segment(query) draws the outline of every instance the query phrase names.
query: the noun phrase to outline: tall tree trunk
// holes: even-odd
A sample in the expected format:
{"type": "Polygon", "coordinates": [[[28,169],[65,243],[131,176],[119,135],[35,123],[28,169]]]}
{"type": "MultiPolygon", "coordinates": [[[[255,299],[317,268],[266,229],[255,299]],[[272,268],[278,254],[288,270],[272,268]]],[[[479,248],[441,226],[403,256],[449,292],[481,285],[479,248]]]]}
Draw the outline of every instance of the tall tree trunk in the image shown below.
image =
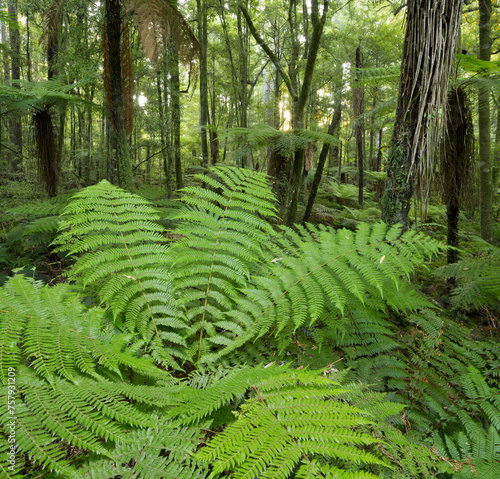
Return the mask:
{"type": "MultiPolygon", "coordinates": [[[[492,173],[491,146],[490,93],[489,88],[480,87],[478,94],[478,107],[479,145],[480,189],[480,215],[481,237],[485,240],[491,242],[493,239],[493,196],[492,173]]],[[[486,61],[490,61],[492,40],[491,35],[491,16],[492,4],[491,0],[479,0],[479,59],[486,61]]]]}
{"type": "MultiPolygon", "coordinates": [[[[8,12],[10,20],[9,31],[11,54],[11,79],[14,87],[21,88],[18,82],[20,79],[20,37],[17,13],[17,0],[8,0],[8,12]]],[[[10,171],[14,173],[20,171],[22,163],[23,148],[22,127],[22,122],[20,117],[11,119],[10,138],[16,152],[15,154],[11,155],[9,165],[10,171]]]]}
{"type": "Polygon", "coordinates": [[[125,109],[123,101],[122,88],[121,45],[122,21],[122,5],[121,0],[105,0],[105,27],[108,70],[106,77],[108,77],[105,86],[108,98],[108,106],[110,113],[112,128],[118,178],[119,186],[130,191],[134,190],[133,174],[125,123],[125,109]]]}
{"type": "MultiPolygon", "coordinates": [[[[447,207],[448,230],[447,235],[447,244],[455,248],[459,247],[458,224],[461,200],[466,194],[472,191],[473,164],[473,143],[474,137],[471,110],[465,93],[462,88],[453,88],[449,94],[447,122],[442,146],[440,171],[444,190],[444,200],[447,207]]],[[[458,259],[458,251],[451,248],[448,252],[448,263],[455,263],[458,259]]]]}
{"type": "Polygon", "coordinates": [[[163,62],[164,72],[165,92],[164,99],[162,99],[161,76],[159,68],[157,71],[157,89],[158,105],[160,124],[160,136],[161,142],[160,146],[161,148],[167,193],[167,197],[171,199],[172,193],[172,188],[170,164],[166,150],[170,148],[170,136],[167,132],[166,121],[166,114],[168,107],[167,103],[168,99],[168,90],[166,74],[167,53],[165,53],[164,64],[163,62]]]}
{"type": "Polygon", "coordinates": [[[206,0],[197,0],[198,28],[198,37],[200,41],[202,49],[202,57],[200,63],[200,114],[201,136],[202,164],[203,167],[207,168],[209,160],[207,132],[207,126],[209,121],[208,88],[207,55],[208,38],[207,37],[207,13],[206,0]]]}
{"type": "Polygon", "coordinates": [[[408,0],[407,7],[406,29],[401,66],[401,76],[395,123],[389,153],[389,162],[385,190],[382,202],[382,219],[389,224],[401,223],[407,229],[408,217],[417,174],[421,180],[428,180],[433,171],[432,165],[423,158],[432,158],[432,151],[435,147],[434,140],[436,135],[438,112],[441,105],[445,104],[447,87],[452,67],[451,63],[455,55],[463,0],[408,0]]]}
{"type": "MultiPolygon", "coordinates": [[[[317,0],[311,0],[311,22],[313,29],[310,39],[306,62],[306,66],[303,80],[299,95],[294,98],[293,119],[295,123],[291,126],[295,130],[299,130],[303,128],[304,124],[304,110],[310,93],[314,70],[324,26],[328,11],[329,4],[328,0],[324,0],[322,16],[319,13],[319,5],[317,0]]],[[[297,217],[298,203],[304,167],[304,150],[300,149],[295,152],[292,173],[290,180],[292,187],[292,198],[286,220],[287,225],[290,226],[296,222],[297,217]]],[[[294,79],[291,83],[295,83],[294,79]]]]}
{"type": "MultiPolygon", "coordinates": [[[[293,104],[292,113],[292,130],[299,130],[303,128],[304,111],[310,93],[313,74],[325,22],[328,14],[329,0],[323,0],[323,10],[320,16],[318,0],[311,0],[311,17],[312,31],[308,45],[307,57],[304,58],[306,65],[301,86],[299,91],[297,64],[299,57],[298,49],[300,45],[299,35],[296,29],[297,0],[289,0],[288,17],[292,40],[292,51],[290,55],[288,73],[284,69],[279,59],[266,43],[258,32],[246,8],[240,4],[241,10],[245,18],[250,31],[255,40],[259,44],[278,71],[286,86],[293,104]]],[[[286,218],[286,223],[290,225],[296,222],[298,203],[304,168],[304,149],[299,149],[294,154],[293,163],[289,177],[289,188],[291,199],[286,218]]],[[[269,171],[273,171],[278,174],[285,169],[280,164],[279,155],[274,155],[277,159],[269,161],[269,171]]],[[[283,158],[281,162],[289,160],[283,158]]],[[[282,198],[281,203],[285,202],[282,198]]]]}
{"type": "Polygon", "coordinates": [[[496,123],[495,149],[494,159],[495,158],[492,174],[493,196],[493,202],[495,205],[498,196],[498,192],[500,176],[500,94],[496,103],[496,112],[497,116],[496,123]]]}
{"type": "Polygon", "coordinates": [[[361,49],[358,47],[356,51],[355,65],[357,70],[354,82],[353,98],[354,126],[354,135],[356,140],[358,165],[358,208],[363,209],[364,172],[364,143],[363,139],[364,121],[362,117],[364,108],[364,94],[363,87],[359,85],[359,79],[360,73],[359,71],[362,67],[361,49]]]}
{"type": "Polygon", "coordinates": [[[175,169],[176,187],[177,191],[183,187],[182,163],[181,154],[181,126],[180,103],[180,88],[179,65],[179,58],[176,50],[172,49],[170,74],[171,82],[171,119],[172,125],[171,129],[172,133],[172,139],[174,162],[175,169]]]}

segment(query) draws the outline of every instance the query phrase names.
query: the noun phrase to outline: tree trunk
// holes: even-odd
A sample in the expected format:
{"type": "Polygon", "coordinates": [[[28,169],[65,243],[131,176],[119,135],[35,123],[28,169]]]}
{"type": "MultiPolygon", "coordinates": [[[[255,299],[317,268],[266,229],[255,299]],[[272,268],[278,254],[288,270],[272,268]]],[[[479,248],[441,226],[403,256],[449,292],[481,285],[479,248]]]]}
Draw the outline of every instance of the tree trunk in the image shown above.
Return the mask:
{"type": "MultiPolygon", "coordinates": [[[[322,17],[319,14],[319,6],[317,0],[311,0],[311,22],[313,29],[310,40],[303,82],[300,90],[300,94],[294,98],[293,121],[292,130],[299,130],[303,128],[304,110],[310,93],[314,70],[329,4],[328,0],[324,0],[322,17]]],[[[295,152],[292,173],[290,180],[292,193],[292,198],[286,220],[287,225],[290,226],[296,222],[297,216],[298,203],[304,167],[304,150],[300,149],[295,152]]]]}
{"type": "Polygon", "coordinates": [[[207,31],[207,13],[206,0],[197,0],[198,28],[198,37],[200,41],[202,49],[202,57],[200,61],[200,114],[201,136],[202,166],[206,168],[208,167],[209,158],[207,132],[209,108],[208,101],[208,83],[207,60],[207,48],[208,44],[207,31]]]}
{"type": "MultiPolygon", "coordinates": [[[[20,78],[20,37],[17,14],[17,0],[8,0],[8,12],[11,23],[9,26],[9,31],[11,54],[11,77],[12,83],[15,88],[20,88],[19,82],[20,78]]],[[[22,164],[23,147],[22,128],[22,119],[18,116],[11,120],[10,138],[16,153],[10,156],[9,168],[12,173],[20,172],[22,164]]]]}
{"type": "MultiPolygon", "coordinates": [[[[328,154],[331,145],[328,143],[324,143],[319,158],[318,163],[312,185],[302,223],[308,222],[310,217],[319,186],[321,181],[324,167],[328,154]]],[[[341,102],[339,101],[335,111],[328,129],[328,134],[334,136],[339,125],[341,117],[342,107],[341,102]]]]}
{"type": "MultiPolygon", "coordinates": [[[[440,171],[444,190],[444,200],[447,207],[448,230],[447,235],[447,244],[455,248],[459,247],[458,224],[461,200],[465,194],[472,191],[473,164],[473,145],[474,137],[471,111],[464,90],[460,88],[453,88],[449,94],[447,122],[442,146],[440,171]]],[[[458,259],[458,251],[451,248],[448,252],[448,263],[455,263],[458,259]]]]}
{"type": "MultiPolygon", "coordinates": [[[[480,182],[480,215],[481,237],[485,240],[491,242],[493,239],[493,196],[492,173],[491,146],[490,93],[489,89],[485,87],[480,87],[478,95],[479,156],[480,182]]],[[[491,37],[491,16],[492,4],[491,0],[479,0],[479,59],[486,61],[490,61],[492,40],[491,37]]]]}
{"type": "Polygon", "coordinates": [[[363,210],[364,165],[364,143],[363,139],[364,121],[362,117],[364,108],[364,94],[363,87],[358,85],[360,72],[359,71],[362,67],[361,49],[358,47],[356,51],[355,65],[357,70],[354,82],[353,96],[354,128],[354,135],[356,140],[358,165],[358,208],[363,210]]]}
{"type": "Polygon", "coordinates": [[[134,189],[133,174],[125,123],[125,110],[122,93],[121,43],[122,23],[121,19],[122,13],[122,8],[121,0],[105,0],[105,25],[107,56],[109,72],[105,87],[108,95],[108,106],[110,113],[113,135],[113,140],[115,151],[119,187],[133,191],[134,189]]]}
{"type": "Polygon", "coordinates": [[[437,134],[437,123],[439,108],[446,103],[446,91],[456,50],[462,5],[462,0],[408,0],[407,9],[406,29],[401,66],[401,77],[395,123],[389,153],[389,162],[384,195],[382,201],[382,219],[389,224],[401,223],[406,229],[415,182],[418,176],[421,182],[428,181],[433,172],[432,164],[428,161],[424,161],[425,155],[431,160],[437,134]]]}
{"type": "Polygon", "coordinates": [[[180,104],[180,90],[179,67],[179,60],[177,51],[172,49],[170,61],[171,99],[171,125],[174,164],[175,168],[176,187],[177,191],[183,187],[182,165],[181,152],[181,127],[180,104]]]}
{"type": "MultiPolygon", "coordinates": [[[[160,139],[161,141],[160,146],[162,154],[163,165],[165,174],[165,178],[167,193],[167,197],[171,199],[172,193],[172,188],[170,162],[168,158],[167,151],[170,147],[170,136],[167,132],[166,123],[166,112],[168,108],[167,101],[168,97],[167,90],[167,76],[165,71],[164,74],[165,90],[164,101],[162,99],[161,76],[159,68],[157,71],[157,90],[158,106],[160,125],[160,139]]],[[[164,60],[164,68],[166,70],[167,54],[166,52],[164,60]]]]}
{"type": "Polygon", "coordinates": [[[493,197],[493,204],[495,205],[497,200],[499,184],[500,176],[500,94],[496,104],[496,109],[497,117],[496,122],[495,151],[494,157],[495,159],[493,168],[492,173],[493,197]]]}
{"type": "MultiPolygon", "coordinates": [[[[323,0],[323,11],[320,17],[318,0],[311,0],[311,23],[313,27],[309,42],[309,47],[305,61],[306,65],[303,77],[303,81],[299,91],[297,64],[299,58],[298,49],[300,45],[299,36],[296,30],[296,20],[297,0],[289,0],[288,21],[291,30],[292,46],[292,51],[290,55],[288,73],[284,69],[279,59],[266,43],[256,29],[246,8],[240,4],[241,11],[245,18],[250,31],[255,40],[259,44],[278,71],[286,86],[293,104],[292,113],[292,130],[299,130],[303,128],[304,110],[310,93],[313,74],[324,26],[328,12],[329,0],[323,0]]],[[[299,149],[295,153],[291,170],[288,179],[291,200],[287,213],[286,222],[289,226],[296,221],[298,204],[304,166],[304,149],[299,149]]],[[[279,155],[272,155],[269,164],[269,171],[282,172],[286,169],[277,164],[276,161],[289,161],[284,158],[280,159],[279,155]]],[[[283,198],[279,200],[282,204],[286,200],[283,198]]],[[[282,185],[278,189],[283,190],[282,185]]],[[[281,180],[277,178],[276,183],[281,180]]]]}

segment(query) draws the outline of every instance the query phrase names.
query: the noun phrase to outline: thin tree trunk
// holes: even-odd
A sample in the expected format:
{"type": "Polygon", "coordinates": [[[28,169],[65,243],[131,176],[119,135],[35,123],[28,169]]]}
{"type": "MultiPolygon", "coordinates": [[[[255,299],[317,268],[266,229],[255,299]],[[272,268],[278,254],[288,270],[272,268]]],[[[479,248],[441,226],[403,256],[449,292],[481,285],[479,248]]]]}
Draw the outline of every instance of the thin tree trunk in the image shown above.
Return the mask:
{"type": "MultiPolygon", "coordinates": [[[[298,49],[300,45],[299,36],[296,30],[297,0],[289,0],[288,19],[292,41],[292,50],[290,55],[288,73],[284,69],[278,57],[269,47],[258,32],[252,21],[247,9],[240,4],[240,8],[245,18],[250,31],[255,40],[261,47],[275,66],[286,86],[293,104],[292,113],[292,129],[296,131],[303,128],[304,110],[310,93],[313,74],[325,22],[328,14],[329,0],[323,0],[323,10],[320,16],[318,0],[311,0],[311,23],[313,28],[309,43],[302,85],[299,91],[297,64],[299,58],[298,49]]],[[[289,190],[291,194],[291,200],[286,217],[286,223],[290,225],[296,222],[299,196],[304,166],[304,150],[300,149],[295,152],[289,179],[289,190]]],[[[278,173],[285,169],[278,165],[271,159],[269,163],[269,169],[278,173]]],[[[284,199],[279,202],[283,203],[284,199]]]]}
{"type": "MultiPolygon", "coordinates": [[[[310,217],[320,182],[321,182],[323,171],[330,147],[330,143],[324,143],[319,158],[318,163],[312,185],[302,223],[308,222],[310,217]]],[[[339,125],[341,117],[342,107],[341,102],[339,101],[335,111],[328,129],[328,134],[334,136],[339,125]]]]}
{"type": "MultiPolygon", "coordinates": [[[[169,148],[170,136],[167,132],[165,114],[168,107],[167,102],[168,95],[167,92],[168,87],[165,83],[165,89],[164,102],[162,98],[161,77],[159,68],[157,74],[157,87],[158,105],[160,124],[160,136],[161,142],[160,147],[162,152],[162,156],[165,175],[167,193],[167,197],[171,199],[172,193],[172,187],[170,166],[170,162],[168,161],[167,150],[169,148]]],[[[166,66],[167,58],[164,58],[164,82],[167,83],[166,66]]]]}
{"type": "Polygon", "coordinates": [[[200,41],[202,49],[202,57],[200,63],[200,114],[201,136],[202,166],[206,168],[208,167],[208,156],[209,158],[208,147],[207,131],[209,106],[208,103],[208,84],[207,61],[207,46],[208,42],[207,33],[207,15],[206,0],[197,0],[198,28],[198,37],[200,41]]]}
{"type": "Polygon", "coordinates": [[[182,163],[181,154],[181,125],[180,102],[180,90],[179,67],[179,62],[178,55],[175,49],[172,49],[170,75],[171,97],[171,122],[173,153],[175,170],[176,186],[177,191],[183,187],[182,163]]]}
{"type": "Polygon", "coordinates": [[[493,195],[493,203],[495,206],[498,195],[497,191],[498,192],[500,176],[500,94],[496,104],[496,110],[497,116],[496,123],[495,150],[494,158],[495,158],[492,175],[493,195]]]}
{"type": "MultiPolygon", "coordinates": [[[[479,142],[480,190],[480,214],[481,236],[484,240],[491,242],[493,239],[493,196],[492,173],[491,148],[490,92],[488,88],[484,87],[480,87],[478,94],[478,102],[479,106],[478,110],[479,142]]],[[[479,58],[484,61],[490,61],[492,40],[491,35],[491,16],[492,4],[491,0],[479,0],[479,58]]]]}
{"type": "Polygon", "coordinates": [[[364,94],[363,87],[359,85],[359,71],[362,67],[361,51],[359,47],[356,50],[355,64],[357,69],[354,84],[353,96],[354,126],[354,134],[357,146],[358,172],[358,208],[363,210],[364,171],[364,143],[363,139],[364,121],[362,118],[364,107],[364,94]]]}
{"type": "MultiPolygon", "coordinates": [[[[12,52],[11,59],[11,80],[15,88],[21,88],[18,82],[20,79],[20,36],[18,24],[17,7],[17,0],[8,0],[8,12],[11,23],[9,27],[10,47],[12,52]]],[[[22,126],[21,118],[18,116],[11,120],[10,137],[16,153],[10,156],[9,168],[11,172],[15,173],[21,170],[22,162],[23,149],[22,126]]]]}

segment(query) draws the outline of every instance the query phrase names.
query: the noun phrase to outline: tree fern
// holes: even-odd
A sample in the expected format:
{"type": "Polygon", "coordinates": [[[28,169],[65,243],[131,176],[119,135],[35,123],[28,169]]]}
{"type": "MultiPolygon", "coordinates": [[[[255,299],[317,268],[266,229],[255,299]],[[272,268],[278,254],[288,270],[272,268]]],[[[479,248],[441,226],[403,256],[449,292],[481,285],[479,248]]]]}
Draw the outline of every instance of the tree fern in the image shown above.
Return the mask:
{"type": "Polygon", "coordinates": [[[497,310],[500,308],[500,250],[488,244],[483,244],[482,251],[475,256],[468,257],[461,260],[456,263],[448,265],[439,269],[436,273],[447,278],[454,277],[459,285],[453,291],[451,298],[451,302],[455,308],[471,308],[478,309],[485,306],[497,310]]]}
{"type": "Polygon", "coordinates": [[[61,233],[57,239],[58,249],[67,251],[72,255],[86,253],[78,258],[70,273],[70,278],[80,281],[83,287],[91,287],[97,294],[100,300],[106,304],[113,316],[116,324],[123,330],[138,334],[141,340],[151,345],[151,351],[157,360],[176,368],[176,358],[186,358],[180,346],[185,347],[185,342],[180,332],[186,327],[178,315],[170,281],[166,272],[167,262],[165,239],[161,234],[163,228],[153,221],[159,216],[144,198],[121,191],[104,181],[78,193],[64,212],[70,217],[61,225],[61,233]]]}
{"type": "MultiPolygon", "coordinates": [[[[141,443],[147,427],[154,428],[161,422],[154,413],[169,404],[179,387],[169,374],[154,366],[150,358],[136,355],[136,350],[127,347],[127,335],[111,328],[105,321],[105,310],[98,308],[85,309],[76,295],[66,284],[49,288],[17,276],[9,281],[0,292],[0,308],[2,312],[0,354],[0,377],[2,384],[2,424],[15,423],[18,470],[27,470],[26,458],[38,466],[58,473],[65,477],[76,477],[80,474],[75,466],[90,454],[100,456],[100,461],[116,461],[114,448],[121,448],[131,454],[123,463],[129,464],[136,451],[147,446],[141,443]],[[137,386],[122,383],[123,374],[131,372],[149,386],[137,386]],[[81,451],[76,465],[70,460],[70,447],[81,451]],[[15,371],[15,389],[6,387],[12,384],[12,371],[15,371]],[[14,400],[14,409],[7,407],[7,400],[14,400]]],[[[156,435],[156,462],[161,451],[169,448],[166,435],[156,435]]],[[[0,448],[8,447],[7,437],[0,435],[0,448]]],[[[156,475],[149,472],[140,477],[164,477],[160,471],[156,475]]],[[[171,461],[173,468],[183,467],[181,461],[171,461]]],[[[192,434],[199,434],[199,428],[195,427],[192,434]]],[[[138,470],[147,469],[144,463],[138,470]]]]}
{"type": "Polygon", "coordinates": [[[179,239],[167,249],[159,225],[153,222],[156,213],[144,200],[103,183],[80,192],[65,211],[68,216],[58,240],[59,248],[69,249],[71,254],[81,254],[69,276],[93,288],[112,313],[116,324],[141,338],[159,361],[174,366],[176,361],[190,358],[194,361],[210,362],[275,329],[284,333],[317,320],[326,309],[343,312],[347,302],[365,303],[368,297],[380,298],[390,302],[391,295],[385,295],[384,290],[398,290],[403,275],[407,276],[422,259],[439,251],[441,245],[426,237],[410,231],[401,236],[397,226],[390,229],[381,224],[370,227],[362,224],[356,232],[309,226],[275,231],[266,220],[276,215],[267,181],[264,176],[248,170],[215,167],[211,176],[197,176],[198,180],[211,188],[191,187],[184,190],[184,209],[173,218],[181,222],[175,231],[179,239]]]}
{"type": "Polygon", "coordinates": [[[244,287],[252,272],[264,261],[269,260],[264,254],[262,246],[274,232],[266,220],[275,216],[271,194],[265,176],[245,170],[221,168],[212,168],[214,177],[197,175],[197,179],[209,185],[210,189],[192,186],[183,190],[185,207],[173,218],[184,220],[175,231],[182,238],[171,246],[169,253],[173,281],[177,290],[182,292],[178,299],[179,305],[183,307],[193,335],[190,339],[192,356],[196,360],[208,352],[219,342],[226,342],[218,333],[218,329],[227,329],[233,334],[240,334],[241,328],[224,320],[224,314],[234,308],[239,295],[238,290],[244,287]]]}

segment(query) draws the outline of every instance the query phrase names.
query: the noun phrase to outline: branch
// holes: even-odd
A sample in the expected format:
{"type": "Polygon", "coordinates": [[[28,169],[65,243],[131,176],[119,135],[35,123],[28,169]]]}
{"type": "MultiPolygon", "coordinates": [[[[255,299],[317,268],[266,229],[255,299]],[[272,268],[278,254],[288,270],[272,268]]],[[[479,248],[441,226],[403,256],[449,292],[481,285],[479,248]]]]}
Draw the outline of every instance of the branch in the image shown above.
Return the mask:
{"type": "Polygon", "coordinates": [[[289,77],[281,65],[278,58],[265,42],[258,32],[245,6],[241,4],[238,4],[244,16],[251,33],[258,45],[260,45],[263,50],[274,64],[276,68],[286,85],[290,95],[295,102],[298,98],[298,95],[292,85],[289,77]]]}
{"type": "Polygon", "coordinates": [[[153,157],[161,153],[166,149],[169,147],[167,146],[158,151],[159,152],[154,153],[133,167],[133,171],[134,171],[143,163],[149,160],[153,157]]]}

